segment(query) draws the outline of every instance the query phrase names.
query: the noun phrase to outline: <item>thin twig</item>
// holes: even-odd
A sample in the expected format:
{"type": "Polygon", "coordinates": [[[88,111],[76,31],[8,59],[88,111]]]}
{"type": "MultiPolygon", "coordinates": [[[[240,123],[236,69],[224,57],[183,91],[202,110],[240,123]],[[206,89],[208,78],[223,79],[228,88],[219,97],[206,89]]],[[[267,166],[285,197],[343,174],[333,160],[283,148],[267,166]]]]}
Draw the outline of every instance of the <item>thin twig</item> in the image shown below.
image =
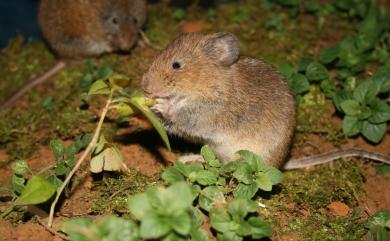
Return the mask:
{"type": "Polygon", "coordinates": [[[49,227],[46,225],[45,224],[37,215],[36,218],[37,222],[49,232],[53,235],[58,237],[62,239],[63,240],[70,241],[71,239],[65,235],[62,234],[49,227]]]}
{"type": "Polygon", "coordinates": [[[92,139],[83,154],[77,162],[69,174],[66,178],[61,187],[57,190],[57,194],[54,200],[51,205],[50,210],[48,225],[48,227],[51,227],[53,222],[55,207],[61,195],[65,188],[68,184],[75,173],[81,165],[82,163],[95,146],[97,142],[100,135],[100,131],[106,115],[109,109],[110,104],[111,104],[113,92],[111,91],[106,104],[101,114],[100,119],[92,139]]]}
{"type": "Polygon", "coordinates": [[[144,32],[141,29],[140,34],[142,39],[146,44],[147,45],[157,50],[162,50],[162,47],[159,46],[155,44],[151,43],[151,42],[144,32]]]}

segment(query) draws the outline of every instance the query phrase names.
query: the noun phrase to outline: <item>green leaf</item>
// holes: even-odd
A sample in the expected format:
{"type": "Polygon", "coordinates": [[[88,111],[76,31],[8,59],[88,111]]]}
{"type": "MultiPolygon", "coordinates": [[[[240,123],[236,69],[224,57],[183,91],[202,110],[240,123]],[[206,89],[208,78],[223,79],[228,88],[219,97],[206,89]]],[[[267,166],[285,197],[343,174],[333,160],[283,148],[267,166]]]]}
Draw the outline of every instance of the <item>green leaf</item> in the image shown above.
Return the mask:
{"type": "Polygon", "coordinates": [[[111,90],[110,89],[108,85],[105,81],[101,80],[96,80],[91,86],[88,92],[88,95],[94,95],[98,94],[109,95],[111,90]]]}
{"type": "Polygon", "coordinates": [[[388,67],[382,67],[370,78],[379,88],[380,93],[383,93],[390,92],[390,68],[388,67]]]}
{"type": "Polygon", "coordinates": [[[148,212],[142,219],[140,227],[140,236],[145,239],[155,239],[160,238],[167,234],[171,229],[171,228],[168,222],[163,218],[152,212],[148,212]]]}
{"type": "Polygon", "coordinates": [[[191,219],[192,227],[196,229],[197,228],[198,228],[203,224],[204,220],[204,214],[200,211],[198,207],[196,207],[192,206],[190,209],[190,215],[191,219]]]}
{"type": "Polygon", "coordinates": [[[251,235],[253,239],[260,239],[264,237],[270,237],[272,234],[272,230],[271,225],[261,220],[260,218],[256,217],[250,217],[248,220],[249,225],[250,223],[251,229],[251,235]]]}
{"type": "Polygon", "coordinates": [[[278,72],[282,75],[287,79],[289,79],[295,72],[296,74],[296,71],[293,65],[289,63],[285,63],[285,64],[280,65],[278,69],[278,72]]]}
{"type": "Polygon", "coordinates": [[[24,184],[25,181],[23,177],[18,177],[20,176],[13,175],[11,180],[12,188],[15,192],[19,194],[22,193],[25,187],[24,184]]]}
{"type": "Polygon", "coordinates": [[[385,165],[376,166],[376,170],[377,174],[384,175],[386,175],[390,173],[390,165],[384,164],[385,165]]]}
{"type": "Polygon", "coordinates": [[[65,151],[65,147],[61,141],[59,140],[51,140],[50,142],[50,146],[57,161],[62,159],[64,155],[65,151]]]}
{"type": "Polygon", "coordinates": [[[293,74],[291,78],[290,76],[289,82],[289,86],[294,95],[297,95],[302,94],[308,91],[310,86],[308,79],[303,75],[301,74],[293,74]]]}
{"type": "Polygon", "coordinates": [[[131,98],[131,104],[133,105],[145,115],[159,134],[166,146],[169,151],[171,151],[169,140],[164,128],[152,111],[144,104],[146,98],[140,97],[136,98],[131,98]]]}
{"type": "Polygon", "coordinates": [[[55,176],[56,175],[52,175],[48,177],[47,176],[47,180],[51,183],[56,187],[56,189],[60,188],[63,184],[63,181],[55,176]]]}
{"type": "Polygon", "coordinates": [[[261,172],[257,173],[256,172],[256,176],[255,183],[256,183],[258,188],[263,190],[266,191],[271,191],[272,189],[272,181],[270,177],[266,174],[261,172]]]}
{"type": "Polygon", "coordinates": [[[201,154],[205,161],[209,163],[210,162],[216,159],[216,157],[213,151],[210,146],[206,145],[202,146],[201,150],[201,154]]]}
{"type": "Polygon", "coordinates": [[[245,220],[241,219],[238,223],[239,223],[238,229],[235,231],[238,235],[243,237],[247,236],[251,234],[251,227],[245,220]]]}
{"type": "Polygon", "coordinates": [[[256,182],[249,185],[248,185],[241,183],[239,183],[233,192],[234,197],[241,198],[245,198],[250,199],[254,197],[258,189],[256,182]]]}
{"type": "Polygon", "coordinates": [[[146,193],[141,193],[129,197],[128,202],[128,208],[131,214],[135,216],[138,220],[142,220],[146,214],[153,210],[153,208],[150,203],[148,197],[146,193]]]}
{"type": "Polygon", "coordinates": [[[377,212],[368,219],[366,225],[364,225],[368,228],[371,228],[375,226],[378,226],[390,228],[390,209],[383,209],[377,212]]]}
{"type": "Polygon", "coordinates": [[[120,117],[127,117],[133,115],[135,112],[128,104],[124,103],[118,103],[113,105],[112,104],[111,108],[116,110],[116,111],[120,117]]]}
{"type": "Polygon", "coordinates": [[[324,64],[328,64],[332,62],[338,58],[340,50],[340,48],[338,45],[334,45],[323,49],[322,50],[320,54],[320,62],[324,64]]]}
{"type": "Polygon", "coordinates": [[[61,162],[57,164],[55,168],[55,175],[58,176],[66,175],[69,170],[69,169],[65,164],[64,162],[61,162]]]}
{"type": "Polygon", "coordinates": [[[84,229],[88,229],[92,226],[92,222],[91,219],[87,218],[76,218],[65,221],[62,225],[61,230],[61,231],[65,232],[69,237],[72,241],[91,241],[87,237],[80,232],[80,230],[84,229]]]}
{"type": "Polygon", "coordinates": [[[226,232],[230,231],[230,228],[231,218],[226,209],[222,207],[217,207],[219,208],[213,208],[209,211],[210,223],[212,227],[213,228],[218,231],[223,233],[226,232]]]}
{"type": "Polygon", "coordinates": [[[15,174],[19,176],[23,176],[25,173],[29,171],[29,168],[27,163],[23,160],[19,160],[15,162],[12,165],[12,169],[15,174]]]}
{"type": "Polygon", "coordinates": [[[203,186],[216,184],[218,179],[218,175],[214,172],[206,170],[202,170],[198,172],[197,173],[196,181],[200,184],[203,185],[203,186]]]}
{"type": "Polygon", "coordinates": [[[363,104],[371,102],[376,96],[378,92],[378,88],[376,84],[375,84],[371,81],[365,81],[363,82],[357,86],[353,93],[353,95],[354,99],[360,103],[364,103],[363,104]]]}
{"type": "Polygon", "coordinates": [[[80,147],[82,147],[78,150],[83,149],[87,148],[87,147],[91,141],[92,139],[92,134],[90,133],[86,133],[88,134],[84,134],[81,139],[81,143],[80,147]]]}
{"type": "Polygon", "coordinates": [[[193,229],[190,234],[191,238],[192,241],[211,241],[211,240],[205,230],[201,230],[193,229]]]}
{"type": "Polygon", "coordinates": [[[368,232],[366,236],[366,241],[386,241],[390,240],[390,234],[385,228],[380,226],[376,226],[376,227],[371,228],[368,232]]]}
{"type": "Polygon", "coordinates": [[[238,181],[243,183],[246,184],[251,184],[253,181],[253,171],[250,165],[245,163],[243,163],[239,165],[237,169],[233,174],[233,175],[238,181]]]}
{"type": "Polygon", "coordinates": [[[363,127],[363,122],[358,119],[357,117],[349,116],[345,116],[343,120],[343,124],[342,127],[344,134],[346,134],[348,136],[352,136],[357,134],[361,132],[363,127]]]}
{"type": "Polygon", "coordinates": [[[178,169],[174,167],[169,167],[171,168],[165,168],[162,174],[162,179],[167,182],[171,184],[182,181],[186,180],[185,179],[184,177],[178,169]]]}
{"type": "Polygon", "coordinates": [[[370,106],[372,109],[373,113],[371,117],[368,120],[370,123],[377,124],[389,121],[390,119],[390,105],[387,104],[383,101],[377,98],[376,98],[370,102],[370,106]]]}
{"type": "Polygon", "coordinates": [[[226,163],[221,167],[220,171],[223,173],[227,173],[232,172],[236,170],[239,164],[239,162],[237,161],[233,161],[231,162],[226,163]]]}
{"type": "Polygon", "coordinates": [[[186,239],[179,235],[174,232],[170,232],[170,233],[160,240],[163,241],[186,241],[186,239]]]}
{"type": "Polygon", "coordinates": [[[328,71],[325,66],[316,62],[313,62],[309,64],[306,69],[306,76],[309,80],[314,81],[318,81],[323,80],[329,78],[329,74],[328,71]]]}
{"type": "Polygon", "coordinates": [[[188,235],[191,229],[191,219],[188,213],[187,212],[183,212],[183,213],[177,216],[176,216],[169,220],[170,223],[172,228],[178,233],[182,235],[188,235]]]}
{"type": "Polygon", "coordinates": [[[360,113],[362,108],[361,107],[359,103],[355,100],[344,100],[340,105],[342,110],[348,115],[352,116],[356,116],[360,113]]]}
{"type": "Polygon", "coordinates": [[[28,182],[27,183],[23,191],[20,196],[16,199],[15,204],[16,205],[33,205],[43,203],[50,199],[55,193],[56,192],[56,188],[53,184],[43,177],[39,176],[32,176],[28,182]]]}
{"type": "Polygon", "coordinates": [[[66,151],[66,158],[69,159],[74,159],[75,155],[75,153],[76,155],[78,151],[76,146],[74,145],[76,144],[71,144],[67,146],[66,151]]]}
{"type": "Polygon", "coordinates": [[[343,90],[337,91],[335,95],[333,97],[333,101],[336,107],[339,111],[342,111],[341,107],[341,103],[345,101],[353,98],[353,96],[352,92],[344,89],[343,90]]]}
{"type": "Polygon", "coordinates": [[[270,178],[272,185],[275,185],[282,182],[283,178],[283,173],[279,170],[278,169],[271,166],[268,166],[264,173],[270,178]]]}
{"type": "Polygon", "coordinates": [[[223,233],[218,233],[217,238],[218,241],[242,241],[243,239],[243,238],[239,236],[234,232],[225,232],[223,233]]]}
{"type": "Polygon", "coordinates": [[[93,173],[99,173],[103,171],[122,171],[127,170],[127,166],[124,162],[122,154],[117,147],[111,144],[109,146],[104,149],[104,150],[97,154],[94,151],[94,155],[93,157],[90,161],[90,171],[93,173]]]}
{"type": "Polygon", "coordinates": [[[237,217],[237,219],[244,219],[247,215],[248,213],[257,211],[257,205],[255,201],[250,200],[242,198],[236,198],[238,199],[233,199],[233,201],[229,204],[228,209],[228,211],[233,217],[237,217]]]}
{"type": "Polygon", "coordinates": [[[192,191],[190,187],[187,183],[183,182],[177,182],[179,183],[175,183],[166,189],[162,196],[163,202],[162,201],[163,206],[166,206],[176,211],[176,212],[180,211],[187,209],[192,206],[193,199],[194,197],[192,191]]]}
{"type": "Polygon", "coordinates": [[[102,241],[117,241],[121,240],[132,241],[136,241],[140,240],[138,229],[137,225],[132,222],[132,221],[121,218],[112,215],[101,219],[100,219],[92,230],[96,232],[98,237],[100,237],[102,241]]]}
{"type": "MultiPolygon", "coordinates": [[[[250,166],[253,171],[258,171],[262,170],[265,166],[266,165],[260,156],[250,151],[246,150],[241,150],[237,152],[240,156],[242,160],[238,163],[238,166],[242,165],[243,163],[242,161],[247,162],[250,166]]],[[[238,168],[237,166],[236,169],[238,168]]]]}
{"type": "Polygon", "coordinates": [[[210,210],[214,205],[218,204],[222,204],[226,202],[225,199],[224,194],[221,188],[216,186],[208,186],[202,190],[199,196],[199,204],[201,208],[207,211],[211,211],[210,210]]]}
{"type": "Polygon", "coordinates": [[[364,121],[363,123],[362,132],[363,136],[367,138],[370,141],[374,143],[378,143],[383,137],[386,131],[387,124],[386,123],[378,124],[372,124],[367,121],[364,121]]]}
{"type": "Polygon", "coordinates": [[[315,60],[311,58],[304,57],[299,61],[298,68],[298,72],[304,72],[309,64],[315,61],[315,60]]]}

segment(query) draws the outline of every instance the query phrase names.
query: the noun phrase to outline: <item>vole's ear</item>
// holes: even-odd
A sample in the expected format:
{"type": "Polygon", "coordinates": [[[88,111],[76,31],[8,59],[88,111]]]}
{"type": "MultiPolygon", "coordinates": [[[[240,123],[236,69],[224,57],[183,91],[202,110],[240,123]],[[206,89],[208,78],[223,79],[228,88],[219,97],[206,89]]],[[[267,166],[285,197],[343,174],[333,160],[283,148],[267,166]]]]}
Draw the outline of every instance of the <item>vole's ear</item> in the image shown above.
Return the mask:
{"type": "Polygon", "coordinates": [[[239,56],[240,49],[239,45],[239,41],[236,36],[231,33],[225,32],[220,32],[222,33],[217,33],[209,35],[203,47],[203,51],[207,56],[223,65],[227,66],[231,65],[238,60],[239,56]]]}

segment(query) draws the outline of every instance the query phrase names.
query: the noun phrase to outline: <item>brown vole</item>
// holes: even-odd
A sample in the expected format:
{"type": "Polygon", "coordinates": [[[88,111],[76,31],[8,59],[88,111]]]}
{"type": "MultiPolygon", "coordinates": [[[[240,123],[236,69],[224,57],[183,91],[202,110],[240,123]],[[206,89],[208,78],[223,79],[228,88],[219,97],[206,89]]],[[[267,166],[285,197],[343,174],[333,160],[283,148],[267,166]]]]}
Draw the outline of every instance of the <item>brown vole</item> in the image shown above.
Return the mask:
{"type": "MultiPolygon", "coordinates": [[[[157,56],[143,77],[142,88],[151,97],[157,100],[157,104],[151,108],[161,119],[168,132],[175,135],[181,136],[191,141],[210,145],[214,150],[218,158],[224,162],[236,159],[235,153],[239,150],[244,149],[257,153],[268,163],[280,168],[283,164],[289,149],[295,127],[295,102],[285,80],[269,65],[260,60],[240,56],[239,41],[232,33],[220,33],[205,35],[197,33],[190,33],[179,37],[157,56]]],[[[342,157],[357,156],[377,160],[390,164],[390,158],[379,154],[357,149],[348,149],[335,151],[305,158],[286,161],[285,169],[301,168],[331,161],[342,157]]],[[[197,160],[200,156],[192,155],[181,159],[185,161],[197,160]]]]}
{"type": "Polygon", "coordinates": [[[244,148],[262,156],[269,163],[280,168],[288,152],[295,126],[295,102],[286,82],[270,65],[259,60],[240,56],[239,40],[232,33],[220,33],[205,35],[197,33],[189,33],[181,36],[175,40],[163,51],[156,58],[142,78],[142,86],[145,92],[158,102],[153,108],[160,116],[168,132],[175,134],[196,142],[211,145],[219,159],[225,162],[235,159],[235,152],[244,148]]]}
{"type": "Polygon", "coordinates": [[[62,69],[65,65],[64,60],[73,60],[82,59],[88,57],[95,57],[107,52],[118,51],[128,51],[134,45],[138,38],[138,33],[145,22],[147,9],[146,0],[62,0],[58,1],[48,0],[41,0],[39,7],[39,21],[43,35],[51,47],[61,60],[57,62],[54,66],[41,76],[32,80],[9,99],[0,107],[4,108],[9,106],[30,89],[36,85],[44,81],[62,69]]]}

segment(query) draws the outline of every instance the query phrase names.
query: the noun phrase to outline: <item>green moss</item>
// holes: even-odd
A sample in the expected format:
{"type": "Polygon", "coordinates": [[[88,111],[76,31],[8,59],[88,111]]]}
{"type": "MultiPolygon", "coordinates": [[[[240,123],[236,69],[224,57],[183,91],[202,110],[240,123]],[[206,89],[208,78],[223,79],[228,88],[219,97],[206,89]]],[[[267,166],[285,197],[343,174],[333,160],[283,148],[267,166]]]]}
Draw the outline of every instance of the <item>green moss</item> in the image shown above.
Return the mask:
{"type": "Polygon", "coordinates": [[[337,161],[330,165],[325,165],[319,166],[309,171],[302,170],[285,172],[285,178],[279,191],[268,200],[260,200],[265,204],[267,208],[261,211],[261,214],[274,224],[274,231],[279,236],[294,234],[299,234],[300,240],[359,240],[366,232],[363,226],[364,222],[358,206],[358,200],[364,192],[362,185],[363,181],[361,170],[356,161],[356,159],[351,161],[337,161]],[[336,217],[327,210],[327,206],[333,201],[340,201],[348,205],[354,211],[345,217],[336,217]]]}
{"type": "Polygon", "coordinates": [[[116,212],[120,213],[127,212],[127,200],[130,195],[144,191],[147,187],[152,185],[161,184],[160,179],[156,178],[147,177],[142,175],[137,171],[131,168],[125,175],[113,175],[105,174],[100,182],[97,182],[98,197],[94,200],[94,204],[92,208],[93,212],[100,213],[98,214],[107,213],[111,213],[116,212]]]}

